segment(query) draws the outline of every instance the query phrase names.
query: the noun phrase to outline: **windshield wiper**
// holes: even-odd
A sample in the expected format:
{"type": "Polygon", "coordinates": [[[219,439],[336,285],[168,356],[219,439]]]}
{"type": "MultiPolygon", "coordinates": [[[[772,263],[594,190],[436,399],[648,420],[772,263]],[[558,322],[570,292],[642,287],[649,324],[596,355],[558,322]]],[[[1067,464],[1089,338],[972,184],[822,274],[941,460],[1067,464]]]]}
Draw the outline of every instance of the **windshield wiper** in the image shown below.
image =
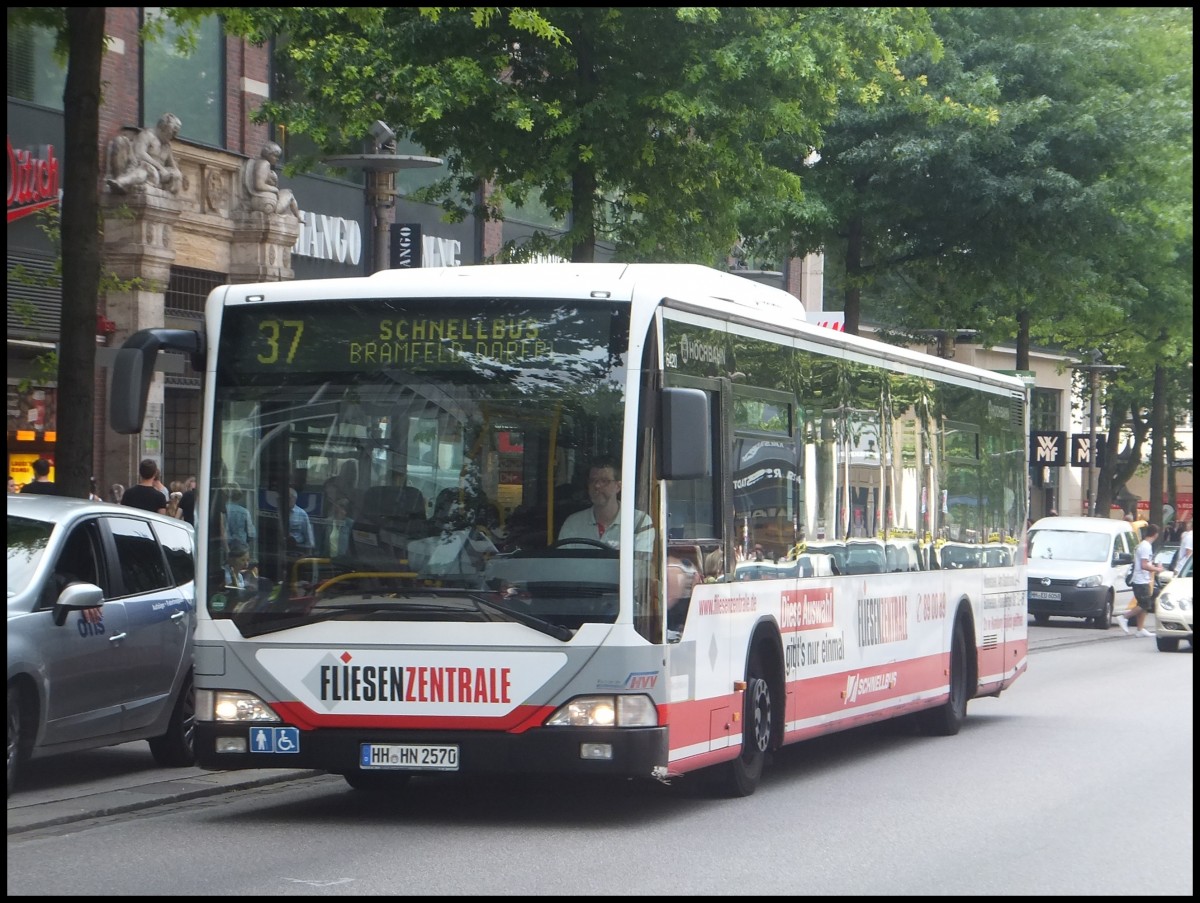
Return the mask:
{"type": "Polygon", "coordinates": [[[565,642],[572,638],[573,632],[565,627],[551,623],[540,618],[510,608],[473,594],[469,594],[470,598],[480,606],[486,607],[500,612],[510,619],[555,638],[565,642]]]}

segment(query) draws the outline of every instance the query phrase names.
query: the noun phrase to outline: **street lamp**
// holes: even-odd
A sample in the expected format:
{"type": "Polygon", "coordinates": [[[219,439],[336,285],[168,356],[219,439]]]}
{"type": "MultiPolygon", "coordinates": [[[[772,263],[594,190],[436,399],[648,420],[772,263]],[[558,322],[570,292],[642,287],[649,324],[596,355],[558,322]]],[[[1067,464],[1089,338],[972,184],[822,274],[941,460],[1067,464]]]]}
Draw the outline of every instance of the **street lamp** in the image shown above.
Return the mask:
{"type": "Polygon", "coordinates": [[[1098,416],[1099,376],[1101,372],[1114,372],[1124,369],[1123,365],[1107,364],[1100,363],[1101,351],[1094,350],[1090,352],[1091,363],[1071,365],[1072,370],[1088,373],[1090,402],[1089,423],[1089,440],[1086,495],[1088,516],[1096,516],[1096,468],[1097,452],[1096,441],[1098,416]]]}
{"type": "Polygon", "coordinates": [[[444,161],[437,157],[397,154],[395,132],[381,120],[376,120],[369,130],[374,144],[371,153],[344,155],[322,158],[322,162],[334,166],[364,169],[367,174],[366,195],[375,212],[374,273],[388,268],[389,246],[389,223],[386,211],[394,206],[396,194],[395,185],[395,173],[404,169],[424,168],[442,165],[444,161]]]}

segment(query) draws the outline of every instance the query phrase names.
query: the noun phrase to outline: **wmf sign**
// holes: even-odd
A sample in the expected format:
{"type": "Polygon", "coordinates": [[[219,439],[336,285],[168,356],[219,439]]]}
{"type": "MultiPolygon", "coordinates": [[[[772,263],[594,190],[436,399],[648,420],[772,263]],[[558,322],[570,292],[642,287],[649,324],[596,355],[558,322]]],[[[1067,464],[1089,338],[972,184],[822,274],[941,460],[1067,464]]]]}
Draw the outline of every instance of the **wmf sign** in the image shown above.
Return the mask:
{"type": "Polygon", "coordinates": [[[1093,463],[1091,451],[1092,447],[1090,434],[1071,434],[1071,465],[1081,467],[1088,467],[1094,465],[1098,468],[1103,468],[1105,460],[1105,442],[1102,436],[1096,436],[1095,459],[1093,463]]]}
{"type": "Polygon", "coordinates": [[[1065,466],[1067,459],[1067,433],[1058,431],[1032,431],[1030,435],[1030,462],[1033,467],[1049,467],[1056,468],[1065,466]]]}

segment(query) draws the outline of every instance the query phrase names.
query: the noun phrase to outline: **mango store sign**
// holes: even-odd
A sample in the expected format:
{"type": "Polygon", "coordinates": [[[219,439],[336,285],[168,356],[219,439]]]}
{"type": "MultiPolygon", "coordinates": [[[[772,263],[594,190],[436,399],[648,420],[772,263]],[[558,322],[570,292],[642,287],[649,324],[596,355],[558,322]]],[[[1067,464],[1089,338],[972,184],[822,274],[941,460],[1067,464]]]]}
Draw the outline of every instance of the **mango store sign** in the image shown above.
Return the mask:
{"type": "MultiPolygon", "coordinates": [[[[361,226],[358,221],[301,210],[301,226],[298,238],[292,249],[294,255],[356,266],[361,262],[363,241],[361,226]]],[[[418,265],[431,266],[460,266],[461,244],[458,240],[441,238],[434,236],[422,236],[422,260],[418,265]]]]}
{"type": "Polygon", "coordinates": [[[299,236],[291,251],[294,255],[358,266],[362,255],[362,233],[359,221],[301,210],[301,226],[299,236]]]}

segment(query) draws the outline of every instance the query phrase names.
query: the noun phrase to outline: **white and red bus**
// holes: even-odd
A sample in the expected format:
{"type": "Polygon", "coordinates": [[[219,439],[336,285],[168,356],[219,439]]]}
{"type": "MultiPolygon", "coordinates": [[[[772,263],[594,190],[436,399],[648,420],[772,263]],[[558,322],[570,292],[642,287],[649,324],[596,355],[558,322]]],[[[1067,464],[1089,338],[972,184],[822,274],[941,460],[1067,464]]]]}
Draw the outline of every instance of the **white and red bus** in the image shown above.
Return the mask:
{"type": "Polygon", "coordinates": [[[341,773],[354,788],[392,788],[416,774],[548,772],[667,780],[700,771],[728,795],[753,793],[768,753],[784,744],[888,718],[912,714],[933,734],[957,733],[973,697],[999,695],[1026,667],[1026,394],[1019,380],[808,324],[796,298],[737,276],[694,265],[534,264],[389,271],[369,277],[223,286],[208,297],[204,333],[145,329],[125,342],[114,372],[112,418],[118,432],[139,431],[157,351],[187,352],[204,371],[204,416],[198,530],[199,621],[195,643],[196,741],[199,764],[214,769],[309,767],[341,773]],[[589,470],[615,459],[621,517],[602,538],[559,540],[563,519],[589,507],[589,470]]]}

